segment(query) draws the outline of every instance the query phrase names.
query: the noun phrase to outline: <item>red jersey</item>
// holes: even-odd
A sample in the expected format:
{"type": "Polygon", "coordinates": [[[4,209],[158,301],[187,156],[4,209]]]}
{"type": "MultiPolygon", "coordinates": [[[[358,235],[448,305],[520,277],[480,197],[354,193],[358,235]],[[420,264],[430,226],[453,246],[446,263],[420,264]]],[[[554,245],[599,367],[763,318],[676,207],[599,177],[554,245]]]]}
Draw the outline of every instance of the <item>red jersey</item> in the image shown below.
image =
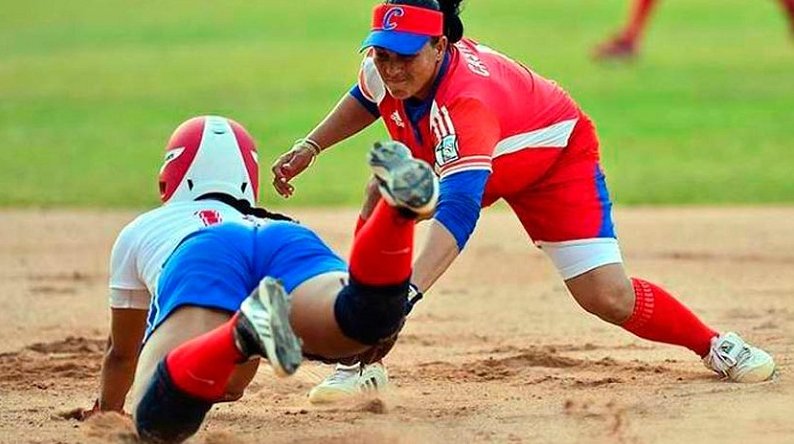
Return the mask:
{"type": "Polygon", "coordinates": [[[428,103],[428,112],[410,115],[405,102],[394,98],[389,94],[369,53],[364,60],[359,74],[358,85],[365,98],[376,104],[391,137],[407,145],[416,157],[429,162],[441,177],[461,171],[488,170],[493,172],[485,193],[498,196],[513,190],[516,180],[493,180],[499,177],[514,177],[521,174],[529,159],[520,159],[540,150],[536,148],[551,148],[557,153],[566,147],[580,114],[579,108],[569,95],[555,83],[542,77],[519,63],[468,38],[451,46],[428,103]],[[496,161],[508,155],[510,161],[496,161]]]}

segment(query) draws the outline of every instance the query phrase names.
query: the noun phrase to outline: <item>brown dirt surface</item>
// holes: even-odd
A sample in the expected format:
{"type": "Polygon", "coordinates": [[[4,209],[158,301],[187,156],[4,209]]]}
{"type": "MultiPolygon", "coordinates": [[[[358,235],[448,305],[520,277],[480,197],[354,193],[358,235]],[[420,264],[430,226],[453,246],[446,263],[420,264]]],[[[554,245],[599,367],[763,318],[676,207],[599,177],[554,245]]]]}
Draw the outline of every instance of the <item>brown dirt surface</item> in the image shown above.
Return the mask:
{"type": "MultiPolygon", "coordinates": [[[[246,443],[563,442],[674,443],[794,442],[794,384],[788,375],[794,343],[794,208],[634,208],[615,212],[628,271],[666,286],[715,329],[735,331],[774,354],[780,368],[776,381],[745,386],[718,380],[688,350],[642,341],[583,312],[567,293],[547,258],[528,242],[513,215],[501,209],[486,212],[471,243],[464,254],[415,311],[388,361],[393,389],[377,398],[364,398],[325,407],[311,406],[306,400],[307,390],[327,373],[330,367],[307,363],[294,377],[277,381],[264,365],[241,402],[217,405],[193,443],[246,443]]],[[[127,417],[110,414],[96,416],[84,423],[69,418],[79,408],[89,408],[94,398],[108,318],[106,304],[107,258],[116,233],[135,215],[130,212],[3,210],[0,219],[0,443],[136,442],[131,423],[127,417]]],[[[342,252],[348,251],[355,211],[351,210],[302,210],[296,215],[342,252]]]]}

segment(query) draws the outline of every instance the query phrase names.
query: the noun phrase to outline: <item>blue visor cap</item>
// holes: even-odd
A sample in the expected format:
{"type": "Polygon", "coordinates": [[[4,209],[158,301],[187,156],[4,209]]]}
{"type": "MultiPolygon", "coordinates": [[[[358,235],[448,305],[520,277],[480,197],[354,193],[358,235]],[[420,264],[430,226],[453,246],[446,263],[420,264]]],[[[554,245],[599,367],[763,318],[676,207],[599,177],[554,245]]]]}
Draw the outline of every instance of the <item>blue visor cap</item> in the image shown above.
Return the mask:
{"type": "Polygon", "coordinates": [[[368,36],[361,45],[360,52],[371,47],[377,47],[392,51],[398,54],[409,56],[416,55],[430,39],[430,36],[406,32],[385,30],[374,30],[368,36]]]}

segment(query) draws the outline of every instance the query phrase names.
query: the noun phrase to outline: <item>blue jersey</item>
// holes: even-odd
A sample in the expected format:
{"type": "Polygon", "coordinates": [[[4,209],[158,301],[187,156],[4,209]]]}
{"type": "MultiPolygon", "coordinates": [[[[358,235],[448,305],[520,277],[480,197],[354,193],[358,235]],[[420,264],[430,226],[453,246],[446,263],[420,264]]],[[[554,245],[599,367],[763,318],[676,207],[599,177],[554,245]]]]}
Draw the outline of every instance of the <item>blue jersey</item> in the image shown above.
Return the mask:
{"type": "Polygon", "coordinates": [[[261,226],[233,223],[225,223],[200,230],[186,237],[167,260],[160,276],[149,314],[146,338],[172,313],[179,307],[189,305],[223,310],[233,312],[238,310],[242,302],[258,285],[261,279],[267,276],[280,280],[288,293],[304,282],[316,276],[330,272],[348,271],[346,263],[310,229],[292,222],[272,222],[261,226]]]}

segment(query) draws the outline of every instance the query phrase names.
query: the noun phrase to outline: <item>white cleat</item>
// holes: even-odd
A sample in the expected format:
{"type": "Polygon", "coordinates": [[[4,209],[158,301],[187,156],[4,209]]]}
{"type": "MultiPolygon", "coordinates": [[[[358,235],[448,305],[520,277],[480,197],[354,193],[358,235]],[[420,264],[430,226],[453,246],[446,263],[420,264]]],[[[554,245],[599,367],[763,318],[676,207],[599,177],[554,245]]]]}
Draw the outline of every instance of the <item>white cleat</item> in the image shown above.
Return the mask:
{"type": "Polygon", "coordinates": [[[775,364],[773,358],[766,352],[759,348],[749,345],[735,333],[729,332],[712,339],[710,353],[702,359],[707,368],[734,382],[750,383],[761,382],[771,379],[775,371],[775,364]]]}
{"type": "Polygon", "coordinates": [[[388,375],[385,367],[380,362],[365,366],[362,370],[359,364],[351,366],[337,365],[335,371],[311,390],[308,396],[310,404],[328,404],[363,393],[374,392],[382,392],[388,385],[388,375]]]}
{"type": "Polygon", "coordinates": [[[235,341],[239,350],[248,358],[260,356],[268,360],[277,376],[287,376],[296,372],[302,361],[302,349],[301,342],[292,330],[289,320],[289,303],[287,294],[279,281],[269,277],[265,277],[254,291],[241,304],[240,313],[235,326],[235,341]]]}
{"type": "Polygon", "coordinates": [[[403,209],[412,216],[426,217],[432,214],[435,210],[439,195],[439,182],[430,165],[423,161],[413,158],[408,147],[399,142],[393,141],[375,143],[369,154],[369,163],[374,175],[378,179],[380,192],[383,197],[391,206],[403,209]]]}

